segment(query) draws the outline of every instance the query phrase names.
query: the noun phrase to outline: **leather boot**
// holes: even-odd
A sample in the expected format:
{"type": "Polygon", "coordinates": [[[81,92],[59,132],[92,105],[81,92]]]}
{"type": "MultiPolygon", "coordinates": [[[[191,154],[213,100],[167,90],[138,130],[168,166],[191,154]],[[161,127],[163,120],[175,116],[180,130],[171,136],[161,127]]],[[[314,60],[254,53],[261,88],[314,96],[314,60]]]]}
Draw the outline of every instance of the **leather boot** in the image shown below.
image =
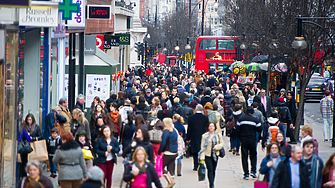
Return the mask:
{"type": "Polygon", "coordinates": [[[170,185],[171,184],[169,178],[167,174],[165,174],[163,175],[166,180],[168,184],[169,185],[165,188],[171,188],[170,185]]]}
{"type": "Polygon", "coordinates": [[[175,185],[174,179],[171,175],[169,171],[167,174],[169,181],[170,179],[170,185],[169,183],[168,187],[171,188],[175,185]]]}
{"type": "Polygon", "coordinates": [[[181,168],[182,164],[177,164],[177,176],[181,176],[181,168]]]}

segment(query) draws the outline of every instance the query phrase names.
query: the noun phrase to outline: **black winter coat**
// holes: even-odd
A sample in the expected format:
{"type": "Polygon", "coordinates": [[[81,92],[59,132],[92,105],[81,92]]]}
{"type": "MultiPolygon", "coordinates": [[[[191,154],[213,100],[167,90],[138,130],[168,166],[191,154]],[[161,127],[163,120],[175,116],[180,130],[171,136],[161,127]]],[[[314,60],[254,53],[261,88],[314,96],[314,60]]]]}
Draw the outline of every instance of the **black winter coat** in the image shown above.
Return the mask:
{"type": "MultiPolygon", "coordinates": [[[[147,188],[152,188],[152,182],[154,182],[156,187],[159,188],[163,188],[163,187],[160,181],[156,171],[152,163],[145,162],[146,169],[147,181],[147,188]]],[[[123,179],[125,182],[129,182],[130,181],[135,177],[131,172],[133,164],[131,164],[127,166],[124,172],[124,176],[123,179]]]]}
{"type": "Polygon", "coordinates": [[[151,143],[149,142],[145,142],[137,138],[136,139],[131,141],[129,145],[124,149],[123,153],[123,157],[125,157],[128,155],[126,154],[131,154],[130,159],[129,158],[130,162],[132,159],[132,155],[136,148],[140,146],[144,148],[145,149],[148,156],[148,161],[149,159],[150,163],[154,164],[153,149],[153,147],[151,143]],[[134,140],[137,143],[135,147],[132,147],[131,144],[134,140]]]}
{"type": "Polygon", "coordinates": [[[135,129],[135,125],[130,126],[128,123],[126,124],[124,124],[120,130],[120,145],[121,143],[123,148],[125,148],[130,145],[134,135],[135,129]],[[122,143],[121,142],[122,139],[122,143]]]}
{"type": "Polygon", "coordinates": [[[194,154],[199,152],[201,148],[201,140],[202,136],[206,131],[206,126],[209,122],[209,118],[201,113],[197,113],[195,114],[190,116],[189,118],[186,141],[192,141],[190,142],[191,148],[191,153],[194,154]]]}
{"type": "Polygon", "coordinates": [[[103,186],[101,181],[88,180],[86,181],[85,181],[81,184],[79,188],[101,188],[103,186]]]}
{"type": "Polygon", "coordinates": [[[193,116],[193,109],[187,106],[188,105],[183,105],[183,106],[177,109],[177,113],[184,118],[184,124],[188,124],[189,118],[192,114],[193,116]]]}
{"type": "MultiPolygon", "coordinates": [[[[269,188],[291,188],[291,174],[290,165],[290,161],[288,158],[279,163],[276,169],[275,174],[273,178],[271,187],[269,188]]],[[[300,188],[306,188],[310,187],[310,182],[308,174],[308,169],[304,162],[300,161],[299,160],[300,188]]]]}
{"type": "Polygon", "coordinates": [[[163,110],[159,110],[161,111],[158,111],[157,116],[162,122],[164,118],[172,118],[173,116],[170,110],[169,111],[168,113],[164,115],[163,112],[163,110]]]}
{"type": "Polygon", "coordinates": [[[150,110],[150,107],[148,106],[144,103],[139,103],[139,104],[135,106],[133,110],[136,115],[139,114],[141,114],[143,116],[144,120],[147,120],[147,117],[150,110]]]}
{"type": "Polygon", "coordinates": [[[212,100],[210,96],[203,96],[201,99],[200,104],[203,106],[205,106],[206,103],[209,102],[212,104],[212,100]]]}
{"type": "Polygon", "coordinates": [[[32,141],[36,141],[38,140],[36,139],[41,140],[43,139],[40,127],[38,127],[40,126],[36,124],[34,130],[30,135],[32,137],[32,141]]]}

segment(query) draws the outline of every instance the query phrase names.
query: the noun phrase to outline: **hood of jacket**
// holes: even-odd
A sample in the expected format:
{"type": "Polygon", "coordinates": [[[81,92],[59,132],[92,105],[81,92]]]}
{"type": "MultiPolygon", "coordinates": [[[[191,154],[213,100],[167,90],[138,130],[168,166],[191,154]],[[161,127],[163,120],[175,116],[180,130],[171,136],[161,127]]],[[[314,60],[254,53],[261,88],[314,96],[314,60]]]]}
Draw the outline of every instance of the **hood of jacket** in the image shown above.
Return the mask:
{"type": "Polygon", "coordinates": [[[270,125],[273,125],[278,124],[276,123],[280,120],[277,118],[269,117],[267,121],[270,125]]]}
{"type": "Polygon", "coordinates": [[[150,121],[150,122],[158,118],[154,116],[151,117],[146,120],[149,121],[150,121]]]}
{"type": "Polygon", "coordinates": [[[236,116],[240,115],[242,112],[243,111],[237,111],[235,112],[234,110],[233,114],[236,116]]]}
{"type": "Polygon", "coordinates": [[[75,141],[72,141],[64,143],[60,146],[60,148],[58,149],[63,150],[69,150],[79,148],[81,148],[79,144],[75,141]]]}
{"type": "Polygon", "coordinates": [[[144,103],[140,103],[137,105],[136,106],[139,110],[143,110],[148,106],[144,103]]]}

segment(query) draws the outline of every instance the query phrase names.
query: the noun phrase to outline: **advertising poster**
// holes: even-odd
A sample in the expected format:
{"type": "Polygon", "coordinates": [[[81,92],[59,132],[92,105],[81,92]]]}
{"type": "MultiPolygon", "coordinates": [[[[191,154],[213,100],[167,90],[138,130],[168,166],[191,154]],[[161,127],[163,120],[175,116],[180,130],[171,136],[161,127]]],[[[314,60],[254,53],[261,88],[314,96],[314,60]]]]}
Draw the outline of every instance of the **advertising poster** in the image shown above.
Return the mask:
{"type": "Polygon", "coordinates": [[[86,106],[84,107],[89,108],[90,108],[91,104],[93,101],[95,96],[97,96],[102,100],[106,101],[109,97],[110,91],[110,75],[103,75],[91,74],[87,74],[86,77],[86,106]]]}
{"type": "Polygon", "coordinates": [[[229,60],[234,60],[236,58],[236,54],[234,53],[218,52],[207,52],[206,55],[206,60],[212,61],[214,60],[218,61],[229,60]]]}

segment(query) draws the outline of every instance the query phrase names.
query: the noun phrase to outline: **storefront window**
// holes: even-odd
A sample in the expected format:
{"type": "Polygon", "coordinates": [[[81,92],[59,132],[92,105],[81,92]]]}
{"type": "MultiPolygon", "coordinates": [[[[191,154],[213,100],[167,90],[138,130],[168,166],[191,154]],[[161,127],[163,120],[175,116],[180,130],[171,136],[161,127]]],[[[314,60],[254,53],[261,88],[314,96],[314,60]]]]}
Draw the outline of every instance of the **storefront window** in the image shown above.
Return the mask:
{"type": "Polygon", "coordinates": [[[2,164],[3,166],[3,179],[3,183],[2,187],[10,187],[15,186],[16,170],[17,131],[17,115],[18,103],[17,99],[18,97],[17,93],[18,73],[18,45],[19,39],[17,30],[14,32],[7,32],[6,50],[5,73],[4,77],[2,77],[2,67],[0,74],[0,82],[5,81],[5,96],[4,119],[0,122],[4,122],[4,139],[2,138],[4,142],[4,148],[3,155],[2,159],[4,159],[2,164]]]}

